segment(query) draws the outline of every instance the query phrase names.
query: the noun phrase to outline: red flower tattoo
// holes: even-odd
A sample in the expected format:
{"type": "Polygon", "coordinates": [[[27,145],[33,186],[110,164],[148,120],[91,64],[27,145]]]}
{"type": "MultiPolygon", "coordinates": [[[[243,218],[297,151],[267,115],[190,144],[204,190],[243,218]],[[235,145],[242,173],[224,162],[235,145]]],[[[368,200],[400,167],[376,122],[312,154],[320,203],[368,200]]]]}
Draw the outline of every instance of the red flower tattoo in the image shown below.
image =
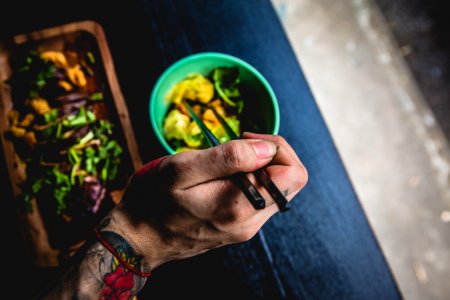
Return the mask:
{"type": "Polygon", "coordinates": [[[106,275],[104,280],[105,284],[101,292],[100,299],[103,300],[109,299],[118,300],[122,300],[129,299],[133,296],[132,291],[134,284],[134,274],[125,269],[120,263],[115,270],[110,273],[106,275]]]}
{"type": "MultiPolygon", "coordinates": [[[[138,276],[128,269],[126,265],[137,270],[141,270],[141,261],[142,257],[136,254],[134,250],[128,242],[119,234],[104,230],[101,235],[102,240],[110,245],[106,248],[110,251],[112,251],[110,256],[101,261],[102,275],[104,285],[100,293],[100,299],[104,300],[108,299],[119,300],[131,299],[142,287],[145,283],[145,279],[138,276]],[[122,260],[125,264],[121,264],[122,260]],[[110,250],[111,247],[114,251],[110,250]]],[[[100,226],[107,226],[109,221],[107,218],[100,226]]]]}

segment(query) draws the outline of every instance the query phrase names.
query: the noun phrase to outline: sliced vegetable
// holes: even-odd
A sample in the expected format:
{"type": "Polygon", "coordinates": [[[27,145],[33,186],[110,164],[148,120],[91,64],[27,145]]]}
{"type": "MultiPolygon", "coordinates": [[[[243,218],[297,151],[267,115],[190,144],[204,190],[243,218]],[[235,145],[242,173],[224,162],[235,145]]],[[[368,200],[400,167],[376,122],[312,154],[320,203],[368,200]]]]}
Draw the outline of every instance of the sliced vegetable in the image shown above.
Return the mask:
{"type": "Polygon", "coordinates": [[[163,128],[165,135],[168,140],[175,139],[182,140],[186,134],[190,123],[189,117],[183,114],[177,109],[172,109],[169,113],[165,119],[163,128]]]}
{"type": "Polygon", "coordinates": [[[22,194],[19,199],[24,202],[26,208],[31,209],[31,199],[35,198],[41,201],[54,201],[56,212],[66,221],[72,220],[75,214],[85,214],[78,207],[83,204],[91,213],[96,213],[106,194],[106,186],[116,179],[121,161],[122,148],[113,137],[113,126],[109,121],[101,119],[96,114],[98,104],[92,102],[103,100],[104,94],[88,81],[94,74],[95,57],[92,52],[85,52],[80,59],[77,52],[69,51],[63,52],[56,51],[30,52],[23,57],[18,58],[13,67],[13,75],[9,81],[13,91],[13,97],[24,100],[24,106],[17,105],[21,109],[8,112],[9,132],[14,142],[21,141],[20,148],[27,147],[26,151],[21,151],[19,165],[23,166],[24,174],[21,178],[22,194]],[[82,200],[79,195],[86,195],[82,200]]]}
{"type": "Polygon", "coordinates": [[[184,80],[176,84],[170,93],[169,96],[172,102],[177,104],[180,103],[182,99],[187,99],[194,100],[198,101],[202,103],[207,103],[213,98],[214,94],[214,87],[212,83],[208,79],[203,76],[199,74],[191,74],[184,80]]]}
{"type": "MultiPolygon", "coordinates": [[[[239,83],[240,85],[239,70],[237,67],[220,67],[214,69],[212,73],[212,78],[214,82],[214,86],[217,92],[222,99],[230,106],[238,108],[242,107],[240,96],[239,83]]],[[[243,109],[240,109],[239,111],[239,112],[243,109]]]]}
{"type": "Polygon", "coordinates": [[[35,112],[39,115],[43,115],[46,114],[51,111],[51,109],[48,103],[45,99],[37,97],[38,98],[31,99],[30,101],[30,105],[35,112]]]}
{"type": "Polygon", "coordinates": [[[191,148],[197,148],[201,146],[205,141],[200,129],[194,121],[192,121],[189,125],[188,129],[184,135],[183,139],[187,146],[191,148]]]}
{"type": "Polygon", "coordinates": [[[230,139],[211,108],[212,107],[223,117],[237,135],[240,135],[240,123],[238,118],[243,109],[243,100],[241,99],[239,69],[236,67],[221,67],[213,69],[210,74],[209,79],[199,74],[194,74],[190,75],[183,80],[179,82],[172,88],[167,97],[173,103],[164,120],[163,128],[165,136],[176,152],[185,151],[189,149],[196,149],[205,148],[207,144],[200,130],[191,118],[182,101],[188,99],[195,114],[202,119],[205,124],[222,143],[226,142],[230,139]]]}
{"type": "Polygon", "coordinates": [[[97,93],[93,93],[90,97],[90,99],[95,101],[99,100],[103,100],[103,93],[101,92],[95,92],[97,93]]]}

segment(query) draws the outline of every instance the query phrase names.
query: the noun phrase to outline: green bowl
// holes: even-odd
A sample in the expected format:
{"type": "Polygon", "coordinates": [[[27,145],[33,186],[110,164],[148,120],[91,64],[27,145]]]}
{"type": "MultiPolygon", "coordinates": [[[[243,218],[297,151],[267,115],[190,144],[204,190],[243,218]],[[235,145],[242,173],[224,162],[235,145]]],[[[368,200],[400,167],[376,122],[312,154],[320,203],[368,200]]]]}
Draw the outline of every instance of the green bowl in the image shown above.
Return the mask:
{"type": "MultiPolygon", "coordinates": [[[[171,103],[166,98],[167,94],[175,84],[184,79],[191,73],[199,73],[206,76],[214,67],[229,66],[235,66],[239,67],[241,83],[249,87],[254,93],[257,103],[252,104],[259,118],[263,121],[265,128],[261,131],[264,133],[277,134],[279,129],[279,109],[276,97],[270,85],[260,72],[249,64],[242,60],[233,56],[220,53],[206,52],[188,56],[176,62],[167,69],[159,78],[151,94],[149,107],[150,119],[153,129],[157,137],[163,146],[170,154],[174,154],[175,152],[166,140],[163,131],[163,122],[171,103]]],[[[244,108],[248,100],[244,98],[244,108]]]]}

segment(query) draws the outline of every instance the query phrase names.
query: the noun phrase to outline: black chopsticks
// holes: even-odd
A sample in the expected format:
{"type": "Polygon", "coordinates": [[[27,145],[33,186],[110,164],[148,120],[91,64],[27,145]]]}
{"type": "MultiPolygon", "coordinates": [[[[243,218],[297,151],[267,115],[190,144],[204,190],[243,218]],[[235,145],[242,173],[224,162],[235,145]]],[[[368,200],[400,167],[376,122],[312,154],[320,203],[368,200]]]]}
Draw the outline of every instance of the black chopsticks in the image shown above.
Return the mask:
{"type": "MultiPolygon", "coordinates": [[[[238,173],[233,175],[231,179],[241,190],[256,210],[265,208],[265,200],[245,175],[244,173],[238,173]]],[[[183,103],[187,109],[189,113],[201,130],[203,134],[211,146],[211,147],[220,145],[221,143],[219,141],[206,126],[203,122],[195,113],[190,105],[183,99],[183,103]]]]}
{"type": "MultiPolygon", "coordinates": [[[[267,172],[264,167],[255,172],[255,176],[258,181],[269,193],[279,207],[280,212],[284,212],[290,209],[291,205],[272,180],[267,172]]],[[[239,138],[219,113],[215,109],[214,107],[211,107],[216,117],[224,128],[228,136],[233,140],[239,138]]]]}
{"type": "MultiPolygon", "coordinates": [[[[265,208],[265,200],[244,173],[239,173],[232,176],[233,181],[241,190],[256,210],[265,208]]],[[[267,172],[262,168],[254,173],[259,183],[267,190],[278,206],[280,211],[283,212],[287,211],[291,207],[290,204],[273,182],[267,172]]],[[[217,146],[221,144],[219,141],[206,126],[202,120],[197,116],[187,101],[183,100],[183,103],[191,116],[201,130],[201,131],[211,146],[217,146]]],[[[239,138],[222,117],[212,106],[211,108],[215,115],[225,130],[230,139],[239,139],[239,138]]]]}

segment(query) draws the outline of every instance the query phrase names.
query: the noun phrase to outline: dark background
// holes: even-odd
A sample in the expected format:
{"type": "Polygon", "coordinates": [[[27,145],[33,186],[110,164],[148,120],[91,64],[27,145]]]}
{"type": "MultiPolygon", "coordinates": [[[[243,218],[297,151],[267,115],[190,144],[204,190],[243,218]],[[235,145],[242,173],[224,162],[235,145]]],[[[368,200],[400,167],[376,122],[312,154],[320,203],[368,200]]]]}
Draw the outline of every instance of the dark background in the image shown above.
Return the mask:
{"type": "Polygon", "coordinates": [[[450,141],[450,12],[448,8],[448,1],[440,0],[375,0],[379,6],[389,25],[407,62],[425,97],[447,137],[450,141]]]}

